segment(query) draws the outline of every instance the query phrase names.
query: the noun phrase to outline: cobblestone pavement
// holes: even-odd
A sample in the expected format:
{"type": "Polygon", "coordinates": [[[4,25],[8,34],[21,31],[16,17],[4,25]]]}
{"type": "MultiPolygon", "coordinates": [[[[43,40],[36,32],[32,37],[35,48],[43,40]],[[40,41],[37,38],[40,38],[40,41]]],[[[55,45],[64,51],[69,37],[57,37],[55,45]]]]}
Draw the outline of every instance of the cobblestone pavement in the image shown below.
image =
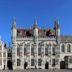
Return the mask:
{"type": "Polygon", "coordinates": [[[51,70],[45,70],[41,69],[37,70],[29,69],[27,70],[0,70],[0,72],[72,72],[72,70],[53,70],[55,71],[51,70]]]}

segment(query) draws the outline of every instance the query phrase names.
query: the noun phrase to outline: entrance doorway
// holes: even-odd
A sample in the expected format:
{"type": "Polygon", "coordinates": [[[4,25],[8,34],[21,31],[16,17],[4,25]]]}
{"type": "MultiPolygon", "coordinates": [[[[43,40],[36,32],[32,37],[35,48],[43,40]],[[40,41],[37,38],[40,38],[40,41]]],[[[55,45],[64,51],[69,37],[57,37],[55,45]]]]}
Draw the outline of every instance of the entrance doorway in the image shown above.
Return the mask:
{"type": "Polygon", "coordinates": [[[9,70],[12,70],[13,69],[12,65],[12,61],[8,60],[7,62],[7,66],[9,70]]]}
{"type": "Polygon", "coordinates": [[[27,62],[25,62],[24,65],[24,69],[28,68],[27,67],[27,62]]]}
{"type": "Polygon", "coordinates": [[[60,64],[60,69],[65,69],[65,61],[61,61],[60,64]]]}
{"type": "Polygon", "coordinates": [[[50,63],[46,62],[45,67],[45,69],[48,69],[49,68],[49,64],[50,63]]]}

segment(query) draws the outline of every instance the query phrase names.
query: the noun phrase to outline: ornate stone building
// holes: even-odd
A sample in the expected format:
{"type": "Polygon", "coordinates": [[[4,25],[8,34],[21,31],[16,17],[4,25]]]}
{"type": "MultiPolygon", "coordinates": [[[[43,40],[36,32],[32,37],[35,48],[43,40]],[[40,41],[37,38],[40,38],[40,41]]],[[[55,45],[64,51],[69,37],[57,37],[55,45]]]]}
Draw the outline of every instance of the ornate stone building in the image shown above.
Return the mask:
{"type": "Polygon", "coordinates": [[[54,21],[54,25],[53,29],[44,29],[40,28],[37,26],[37,22],[35,20],[33,27],[31,28],[25,29],[27,28],[17,28],[16,26],[16,22],[14,19],[12,29],[12,47],[13,45],[12,51],[12,55],[13,69],[17,69],[18,67],[18,69],[35,68],[39,69],[40,68],[45,69],[49,69],[47,68],[51,69],[55,68],[60,69],[60,68],[62,69],[67,68],[65,69],[69,68],[72,68],[72,36],[68,35],[61,35],[60,33],[60,29],[58,21],[54,21]]]}

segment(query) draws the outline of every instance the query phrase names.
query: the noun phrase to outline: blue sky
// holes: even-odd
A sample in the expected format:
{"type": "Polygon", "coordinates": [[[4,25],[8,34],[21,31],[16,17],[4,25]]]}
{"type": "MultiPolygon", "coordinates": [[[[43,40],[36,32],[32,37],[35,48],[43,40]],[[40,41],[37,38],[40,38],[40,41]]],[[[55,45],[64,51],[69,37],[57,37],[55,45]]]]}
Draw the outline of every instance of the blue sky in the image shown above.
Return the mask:
{"type": "Polygon", "coordinates": [[[69,35],[70,34],[71,36],[72,32],[72,0],[0,0],[0,34],[2,38],[2,40],[8,44],[8,42],[11,42],[11,29],[13,18],[14,15],[16,17],[17,27],[28,27],[30,28],[33,24],[35,18],[36,18],[38,22],[38,26],[44,28],[42,27],[46,27],[46,28],[50,27],[52,28],[54,24],[54,20],[57,19],[59,20],[59,22],[61,30],[61,34],[69,35]]]}

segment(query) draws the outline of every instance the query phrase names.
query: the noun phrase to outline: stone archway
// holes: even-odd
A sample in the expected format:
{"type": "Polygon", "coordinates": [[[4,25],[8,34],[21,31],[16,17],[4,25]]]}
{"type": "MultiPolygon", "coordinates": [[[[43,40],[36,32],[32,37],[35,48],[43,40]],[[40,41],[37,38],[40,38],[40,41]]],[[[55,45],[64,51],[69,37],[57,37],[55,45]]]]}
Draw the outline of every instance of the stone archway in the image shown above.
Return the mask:
{"type": "Polygon", "coordinates": [[[8,60],[7,63],[7,67],[10,71],[11,70],[13,69],[12,65],[12,61],[10,60],[8,60]]]}
{"type": "Polygon", "coordinates": [[[65,61],[61,61],[60,64],[60,69],[65,69],[65,61]]]}
{"type": "Polygon", "coordinates": [[[45,69],[48,69],[49,67],[49,63],[47,61],[45,64],[45,69]]]}
{"type": "Polygon", "coordinates": [[[28,68],[27,67],[27,62],[25,62],[24,65],[24,69],[28,68]]]}

